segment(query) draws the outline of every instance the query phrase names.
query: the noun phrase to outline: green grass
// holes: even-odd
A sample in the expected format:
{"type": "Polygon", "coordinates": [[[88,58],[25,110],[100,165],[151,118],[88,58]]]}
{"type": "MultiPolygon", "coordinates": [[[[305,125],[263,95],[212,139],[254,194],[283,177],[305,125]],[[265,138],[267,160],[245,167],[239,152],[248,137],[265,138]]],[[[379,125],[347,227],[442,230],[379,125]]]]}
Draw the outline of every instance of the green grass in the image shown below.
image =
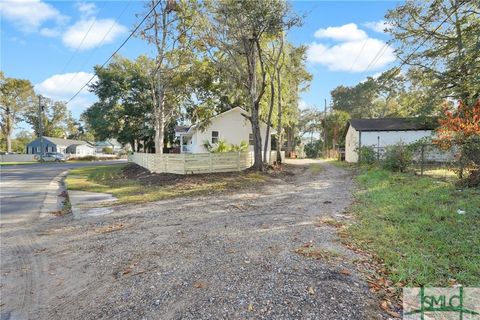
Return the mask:
{"type": "Polygon", "coordinates": [[[0,166],[5,166],[20,165],[24,165],[33,164],[40,163],[37,161],[31,161],[29,162],[0,162],[0,166]]]}
{"type": "Polygon", "coordinates": [[[77,190],[94,192],[109,193],[119,199],[115,202],[109,202],[108,205],[132,203],[140,203],[154,201],[181,196],[205,194],[214,194],[228,190],[233,190],[265,182],[266,176],[254,172],[234,174],[230,176],[212,174],[210,178],[198,181],[178,182],[163,186],[158,186],[144,185],[139,180],[126,179],[122,173],[122,168],[127,164],[120,164],[118,165],[100,166],[79,168],[71,170],[66,179],[67,186],[69,190],[77,190]]]}
{"type": "Polygon", "coordinates": [[[347,231],[356,245],[373,253],[385,262],[393,281],[400,281],[408,285],[445,286],[454,281],[467,286],[480,286],[480,189],[457,190],[451,182],[425,177],[420,177],[409,174],[392,173],[377,168],[363,169],[357,180],[361,188],[356,194],[356,202],[353,209],[358,218],[358,223],[351,225],[347,231]],[[465,210],[467,214],[461,215],[457,214],[458,209],[465,210]]]}

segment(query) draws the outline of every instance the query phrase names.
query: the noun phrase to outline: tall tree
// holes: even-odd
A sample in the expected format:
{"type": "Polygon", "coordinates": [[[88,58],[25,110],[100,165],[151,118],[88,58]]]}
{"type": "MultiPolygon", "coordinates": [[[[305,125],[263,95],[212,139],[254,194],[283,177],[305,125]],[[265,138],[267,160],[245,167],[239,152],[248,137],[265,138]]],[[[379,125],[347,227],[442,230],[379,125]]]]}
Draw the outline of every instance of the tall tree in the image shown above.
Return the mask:
{"type": "Polygon", "coordinates": [[[191,64],[192,56],[193,33],[198,20],[200,2],[191,0],[178,1],[170,0],[166,1],[156,0],[150,0],[146,6],[147,11],[151,12],[139,36],[155,47],[154,67],[149,71],[150,83],[150,93],[152,97],[152,110],[155,148],[155,152],[159,154],[163,153],[165,127],[178,113],[178,104],[180,97],[185,95],[184,86],[180,85],[183,74],[191,64]]]}
{"type": "Polygon", "coordinates": [[[93,132],[96,139],[103,140],[115,137],[119,142],[131,144],[133,150],[138,151],[141,144],[144,148],[153,138],[152,103],[152,97],[150,93],[150,76],[149,71],[154,67],[154,62],[146,56],[140,56],[134,61],[118,56],[105,68],[95,67],[95,73],[98,79],[89,89],[97,95],[98,100],[82,114],[82,118],[85,122],[88,130],[93,132]]]}
{"type": "Polygon", "coordinates": [[[424,76],[431,79],[430,90],[443,98],[461,99],[472,106],[480,94],[480,64],[479,45],[480,23],[480,1],[454,0],[433,1],[409,0],[405,4],[400,5],[386,14],[388,30],[394,37],[393,43],[396,48],[397,57],[407,65],[420,69],[424,76]]]}
{"type": "Polygon", "coordinates": [[[33,87],[30,82],[31,81],[21,79],[9,78],[4,76],[3,72],[0,72],[0,124],[2,132],[5,137],[8,152],[12,152],[12,139],[11,137],[16,124],[20,120],[25,109],[32,104],[34,94],[33,87]]]}
{"type": "Polygon", "coordinates": [[[254,141],[254,162],[253,167],[257,170],[263,170],[262,157],[262,140],[260,130],[260,120],[259,116],[260,102],[265,92],[267,81],[267,71],[265,65],[265,57],[263,53],[264,48],[262,44],[266,39],[284,32],[294,25],[299,23],[299,19],[291,15],[287,3],[282,0],[267,0],[263,1],[249,0],[244,1],[230,0],[214,2],[212,7],[213,17],[210,30],[215,36],[215,40],[207,36],[207,42],[212,42],[221,53],[228,55],[230,62],[230,69],[232,80],[237,82],[245,91],[245,96],[248,100],[250,114],[248,118],[251,122],[254,141]]]}
{"type": "MultiPolygon", "coordinates": [[[[62,138],[66,138],[69,134],[68,128],[70,123],[74,121],[70,112],[67,108],[66,102],[60,101],[55,101],[49,98],[43,96],[39,96],[41,100],[41,104],[43,108],[42,117],[42,127],[43,135],[46,136],[62,138]]],[[[29,105],[24,112],[24,119],[33,129],[36,135],[40,136],[40,124],[37,104],[29,105]]]]}

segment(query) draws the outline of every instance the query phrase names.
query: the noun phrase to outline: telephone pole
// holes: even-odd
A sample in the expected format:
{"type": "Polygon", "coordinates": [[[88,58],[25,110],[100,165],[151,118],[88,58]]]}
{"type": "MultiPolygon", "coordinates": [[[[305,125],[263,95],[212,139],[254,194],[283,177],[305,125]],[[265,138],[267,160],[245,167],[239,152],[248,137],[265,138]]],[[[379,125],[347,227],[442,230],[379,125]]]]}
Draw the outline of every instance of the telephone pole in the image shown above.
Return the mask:
{"type": "Polygon", "coordinates": [[[40,159],[43,160],[44,156],[44,150],[43,131],[43,123],[42,118],[43,112],[43,108],[41,99],[41,95],[39,95],[38,100],[38,119],[40,144],[41,151],[40,152],[40,159]]]}

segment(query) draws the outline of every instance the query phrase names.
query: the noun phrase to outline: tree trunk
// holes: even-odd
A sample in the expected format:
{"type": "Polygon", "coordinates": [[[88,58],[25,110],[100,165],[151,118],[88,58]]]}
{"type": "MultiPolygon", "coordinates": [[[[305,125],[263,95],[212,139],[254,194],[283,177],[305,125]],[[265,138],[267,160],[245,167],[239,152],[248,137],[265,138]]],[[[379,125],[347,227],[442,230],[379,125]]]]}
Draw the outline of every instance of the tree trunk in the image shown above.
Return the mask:
{"type": "Polygon", "coordinates": [[[250,119],[252,127],[252,132],[254,140],[254,163],[252,167],[256,170],[261,171],[263,170],[261,133],[259,123],[259,102],[257,88],[257,81],[256,58],[256,44],[254,39],[247,39],[247,52],[248,74],[248,81],[251,104],[251,114],[250,119]]]}
{"type": "Polygon", "coordinates": [[[164,114],[164,93],[160,88],[158,91],[158,98],[156,102],[156,105],[154,109],[154,123],[155,137],[154,141],[155,145],[155,154],[163,154],[164,134],[164,121],[165,123],[164,114]]]}
{"type": "Polygon", "coordinates": [[[281,89],[281,79],[280,68],[278,68],[277,71],[277,79],[278,105],[278,109],[277,138],[277,163],[281,163],[282,162],[281,155],[281,147],[283,143],[282,134],[282,110],[281,89]]]}
{"type": "Polygon", "coordinates": [[[6,120],[4,133],[5,133],[7,145],[7,152],[12,152],[12,141],[11,137],[12,133],[12,125],[13,121],[12,116],[10,110],[10,108],[7,108],[6,113],[6,120]]]}
{"type": "Polygon", "coordinates": [[[268,115],[266,132],[265,139],[263,155],[263,158],[266,163],[269,163],[270,155],[269,153],[267,159],[267,154],[270,135],[271,120],[274,104],[275,91],[274,86],[274,77],[272,74],[270,81],[270,89],[271,93],[269,111],[268,115]]]}

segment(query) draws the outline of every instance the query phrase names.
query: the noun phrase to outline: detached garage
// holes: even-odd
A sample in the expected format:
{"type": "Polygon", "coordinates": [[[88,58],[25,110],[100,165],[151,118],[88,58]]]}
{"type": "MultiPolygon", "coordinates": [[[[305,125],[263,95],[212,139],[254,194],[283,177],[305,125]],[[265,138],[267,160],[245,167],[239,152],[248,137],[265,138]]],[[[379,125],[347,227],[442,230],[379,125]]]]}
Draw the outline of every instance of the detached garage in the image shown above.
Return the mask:
{"type": "Polygon", "coordinates": [[[348,124],[345,142],[345,160],[348,162],[358,162],[358,154],[356,150],[363,146],[372,146],[376,148],[383,148],[401,142],[408,144],[416,141],[422,138],[432,136],[434,128],[433,123],[429,123],[413,118],[384,118],[380,119],[351,119],[348,124]]]}

